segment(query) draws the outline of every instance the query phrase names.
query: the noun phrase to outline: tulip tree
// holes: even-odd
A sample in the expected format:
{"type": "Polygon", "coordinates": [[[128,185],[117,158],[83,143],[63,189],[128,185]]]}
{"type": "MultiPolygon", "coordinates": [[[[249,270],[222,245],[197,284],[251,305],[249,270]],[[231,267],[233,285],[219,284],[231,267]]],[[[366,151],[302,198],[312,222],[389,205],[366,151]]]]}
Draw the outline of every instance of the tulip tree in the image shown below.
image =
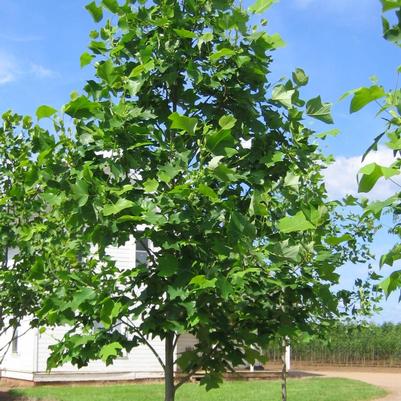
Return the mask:
{"type": "MultiPolygon", "coordinates": [[[[304,71],[297,68],[291,79],[272,84],[268,77],[273,51],[283,43],[278,35],[266,33],[264,20],[252,27],[249,20],[268,9],[273,1],[258,0],[247,10],[232,0],[185,0],[127,1],[105,0],[85,6],[96,22],[107,21],[92,33],[88,51],[81,56],[81,66],[93,65],[95,77],[87,82],[82,94],[74,93],[60,114],[47,105],[37,109],[37,119],[52,119],[51,131],[27,121],[24,136],[28,148],[13,171],[21,192],[18,196],[5,189],[0,205],[17,201],[31,206],[26,221],[13,220],[15,232],[14,246],[22,249],[15,265],[21,277],[21,293],[11,291],[9,269],[3,266],[1,300],[6,305],[20,306],[22,310],[6,310],[10,315],[33,315],[32,326],[41,328],[64,325],[70,328],[61,341],[53,346],[48,368],[70,362],[81,368],[92,359],[103,359],[107,364],[140,344],[147,344],[160,362],[165,374],[165,401],[174,400],[176,390],[194,371],[206,371],[202,382],[209,389],[219,384],[222,373],[240,364],[262,358],[261,352],[275,336],[288,337],[297,332],[317,332],[341,315],[340,304],[357,309],[363,305],[352,304],[352,293],[332,290],[339,277],[336,269],[349,260],[356,262],[370,258],[365,242],[370,240],[373,227],[369,217],[345,216],[338,209],[358,201],[349,197],[344,204],[328,201],[322,176],[327,160],[319,151],[317,141],[335,131],[317,134],[305,125],[305,119],[312,118],[331,124],[330,106],[318,96],[305,102],[300,91],[309,81],[304,71]],[[109,246],[121,246],[132,237],[143,243],[147,256],[147,262],[121,270],[108,255],[109,246]],[[197,344],[174,360],[176,344],[183,332],[195,335],[197,344]],[[165,341],[165,353],[159,356],[150,341],[157,336],[165,341]],[[183,377],[174,381],[174,366],[179,366],[183,377]],[[28,303],[19,296],[31,296],[28,303]]],[[[9,136],[15,140],[21,122],[16,122],[9,136]]]]}
{"type": "MultiPolygon", "coordinates": [[[[359,193],[369,193],[379,181],[384,179],[392,181],[394,185],[394,194],[386,199],[369,203],[365,208],[366,213],[371,215],[378,219],[385,213],[392,213],[395,223],[390,232],[398,236],[401,234],[399,222],[400,206],[401,202],[399,190],[399,177],[401,170],[401,160],[399,156],[401,148],[401,89],[387,90],[374,81],[371,86],[349,91],[345,96],[352,95],[350,113],[356,112],[372,102],[376,102],[380,107],[378,114],[382,116],[385,126],[384,131],[376,137],[373,143],[367,150],[364,156],[377,150],[379,143],[394,153],[394,162],[389,166],[383,166],[377,163],[371,163],[361,168],[359,180],[359,193]]],[[[401,46],[401,0],[381,0],[383,15],[382,19],[384,38],[399,47],[401,46]],[[395,11],[398,23],[392,24],[388,18],[388,14],[395,11]]],[[[396,270],[380,284],[387,296],[393,292],[401,288],[401,270],[396,270]]],[[[401,258],[401,245],[398,243],[380,258],[380,267],[388,266],[393,267],[401,258]]],[[[396,73],[400,74],[400,68],[396,73]]]]}

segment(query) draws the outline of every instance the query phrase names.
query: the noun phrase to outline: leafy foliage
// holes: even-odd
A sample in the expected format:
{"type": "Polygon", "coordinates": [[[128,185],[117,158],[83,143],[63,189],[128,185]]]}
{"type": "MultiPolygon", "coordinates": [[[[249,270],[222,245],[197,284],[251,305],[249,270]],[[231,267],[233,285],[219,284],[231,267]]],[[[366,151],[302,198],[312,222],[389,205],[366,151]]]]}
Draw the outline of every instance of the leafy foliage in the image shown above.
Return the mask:
{"type": "MultiPolygon", "coordinates": [[[[371,152],[376,151],[380,142],[384,138],[388,139],[383,145],[394,152],[394,160],[391,166],[383,166],[373,163],[363,167],[360,171],[359,192],[370,192],[379,180],[386,179],[394,182],[395,194],[389,198],[367,204],[365,208],[367,214],[371,214],[379,220],[384,213],[389,212],[393,215],[395,223],[390,232],[399,236],[401,232],[399,223],[400,205],[400,195],[397,189],[399,185],[393,177],[400,174],[401,161],[400,157],[401,143],[401,91],[397,88],[393,90],[385,91],[383,87],[375,85],[367,88],[361,88],[348,92],[345,97],[352,93],[351,112],[357,111],[373,101],[381,99],[380,108],[378,114],[382,115],[386,125],[385,131],[378,136],[366,152],[363,158],[371,152]]],[[[384,37],[401,47],[400,36],[401,31],[399,20],[397,25],[391,27],[387,19],[383,15],[383,25],[384,37]]],[[[387,296],[401,287],[400,275],[401,271],[397,270],[382,282],[381,286],[387,296]]],[[[388,265],[392,266],[395,261],[401,259],[401,246],[397,243],[393,248],[381,257],[380,266],[388,265]]],[[[401,3],[397,0],[381,0],[384,12],[391,11],[397,9],[396,14],[399,19],[401,12],[401,3]]]]}
{"type": "MultiPolygon", "coordinates": [[[[217,386],[223,372],[246,361],[264,357],[254,350],[263,348],[275,335],[290,336],[297,331],[313,333],[340,316],[339,304],[362,310],[367,306],[352,304],[353,292],[335,292],[331,287],[338,282],[337,268],[347,261],[360,262],[371,258],[367,246],[375,229],[370,218],[341,212],[341,208],[360,206],[356,200],[348,199],[344,203],[328,201],[321,172],[328,162],[318,149],[314,132],[303,124],[307,116],[332,124],[330,106],[318,97],[305,101],[299,89],[309,81],[305,73],[298,68],[291,79],[272,87],[268,77],[273,51],[280,42],[279,36],[249,28],[249,13],[232,0],[166,0],[120,4],[105,0],[100,5],[93,1],[86,7],[96,21],[110,17],[98,31],[91,32],[90,50],[81,57],[81,65],[94,64],[95,76],[87,82],[82,94],[74,93],[62,111],[72,118],[67,124],[48,106],[39,107],[37,117],[52,117],[52,133],[14,115],[5,115],[4,143],[23,148],[11,153],[4,147],[0,158],[7,164],[10,153],[17,155],[11,175],[12,185],[5,186],[0,202],[1,210],[2,252],[12,245],[20,250],[12,271],[4,264],[1,276],[1,302],[8,315],[21,317],[29,313],[34,316],[33,327],[69,325],[70,329],[61,341],[53,346],[48,368],[69,362],[80,367],[99,357],[109,364],[119,355],[158,336],[166,342],[165,361],[157,355],[166,375],[166,401],[174,399],[175,388],[172,371],[175,362],[188,374],[200,369],[207,372],[202,382],[209,389],[217,386]],[[107,254],[111,246],[120,246],[133,238],[148,238],[153,246],[145,245],[147,262],[123,270],[107,254]],[[174,347],[181,333],[193,333],[198,342],[193,351],[185,352],[174,361],[174,347]],[[26,131],[20,145],[17,133],[21,124],[26,131]],[[6,235],[11,226],[15,233],[11,240],[6,235]],[[22,210],[10,214],[14,204],[22,210]],[[14,289],[19,274],[19,292],[14,289]]],[[[249,9],[255,14],[265,10],[274,2],[259,0],[249,9]]]]}

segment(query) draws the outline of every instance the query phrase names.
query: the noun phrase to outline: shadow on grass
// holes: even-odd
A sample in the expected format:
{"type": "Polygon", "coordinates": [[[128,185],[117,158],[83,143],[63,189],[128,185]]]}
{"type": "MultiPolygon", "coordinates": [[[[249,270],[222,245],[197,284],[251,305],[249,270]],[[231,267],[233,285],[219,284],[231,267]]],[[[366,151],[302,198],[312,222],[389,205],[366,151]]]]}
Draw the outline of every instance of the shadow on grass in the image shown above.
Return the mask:
{"type": "Polygon", "coordinates": [[[27,401],[30,399],[25,396],[22,395],[18,390],[19,389],[12,389],[12,390],[5,391],[7,390],[0,390],[0,401],[27,401]]]}

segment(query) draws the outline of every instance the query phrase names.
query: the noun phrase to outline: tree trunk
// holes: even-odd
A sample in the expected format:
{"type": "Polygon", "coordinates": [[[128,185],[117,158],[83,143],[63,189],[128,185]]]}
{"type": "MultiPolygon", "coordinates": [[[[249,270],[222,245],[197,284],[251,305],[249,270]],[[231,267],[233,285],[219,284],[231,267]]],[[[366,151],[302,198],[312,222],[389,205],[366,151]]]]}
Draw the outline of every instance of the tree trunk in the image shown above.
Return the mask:
{"type": "Polygon", "coordinates": [[[165,340],[165,401],[175,401],[175,395],[174,372],[174,333],[168,333],[165,340]]]}
{"type": "Polygon", "coordinates": [[[281,389],[282,401],[287,401],[287,376],[286,355],[286,349],[287,343],[285,339],[284,339],[282,343],[282,364],[281,381],[282,381],[281,385],[281,389]]]}

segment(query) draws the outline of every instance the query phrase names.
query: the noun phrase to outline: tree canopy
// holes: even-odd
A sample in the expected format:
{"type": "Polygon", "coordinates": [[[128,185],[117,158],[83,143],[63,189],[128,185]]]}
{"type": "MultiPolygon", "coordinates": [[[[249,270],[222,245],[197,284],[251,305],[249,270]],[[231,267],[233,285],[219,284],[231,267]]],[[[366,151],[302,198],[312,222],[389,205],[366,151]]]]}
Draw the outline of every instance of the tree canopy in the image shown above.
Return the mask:
{"type": "Polygon", "coordinates": [[[166,377],[166,401],[171,401],[182,382],[174,383],[173,370],[175,362],[188,375],[199,369],[206,372],[202,381],[209,389],[218,385],[222,372],[246,361],[252,363],[263,355],[260,351],[276,336],[288,337],[297,332],[316,332],[341,315],[342,308],[364,309],[369,303],[369,294],[358,290],[359,303],[354,303],[353,292],[333,289],[339,278],[337,269],[347,261],[364,262],[371,257],[367,246],[374,229],[371,218],[343,211],[349,206],[358,207],[358,201],[350,196],[344,202],[328,200],[321,172],[330,161],[320,153],[318,141],[333,132],[316,133],[304,123],[309,117],[331,124],[330,105],[317,96],[309,100],[302,99],[302,87],[308,84],[308,77],[302,69],[295,70],[291,78],[273,84],[268,78],[274,50],[283,44],[279,35],[266,33],[264,19],[251,27],[250,15],[262,13],[274,2],[258,0],[248,10],[233,0],[182,0],[128,1],[123,5],[114,0],[103,0],[101,4],[92,1],[86,7],[96,22],[106,21],[99,29],[90,33],[89,50],[81,56],[81,65],[93,64],[95,73],[80,93],[73,93],[61,112],[44,105],[37,109],[37,120],[50,119],[51,128],[45,128],[28,118],[6,112],[1,132],[1,168],[8,172],[1,184],[0,213],[1,249],[4,259],[0,276],[3,316],[13,316],[15,325],[22,316],[33,315],[32,326],[42,328],[65,325],[70,328],[62,340],[52,347],[49,368],[68,362],[80,367],[99,357],[107,363],[141,343],[151,346],[152,337],[165,339],[165,356],[157,355],[166,377]],[[107,252],[110,246],[121,246],[133,237],[142,242],[147,254],[147,262],[121,270],[107,252]],[[174,349],[181,333],[193,333],[198,344],[174,361],[174,349]],[[6,261],[11,247],[20,251],[11,264],[6,261]]]}

